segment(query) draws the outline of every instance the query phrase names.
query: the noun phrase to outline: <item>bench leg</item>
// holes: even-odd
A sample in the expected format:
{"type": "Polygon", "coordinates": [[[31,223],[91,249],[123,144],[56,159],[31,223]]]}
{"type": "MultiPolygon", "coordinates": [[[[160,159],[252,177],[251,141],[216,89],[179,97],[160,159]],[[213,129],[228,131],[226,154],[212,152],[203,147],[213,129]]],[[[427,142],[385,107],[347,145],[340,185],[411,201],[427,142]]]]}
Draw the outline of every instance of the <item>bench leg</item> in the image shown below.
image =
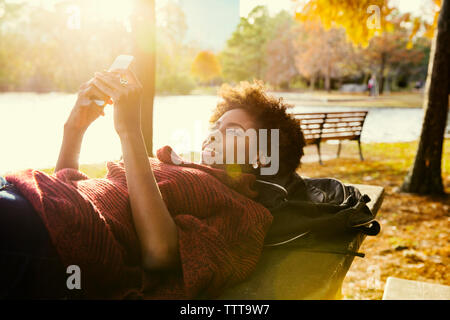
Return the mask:
{"type": "Polygon", "coordinates": [[[337,158],[339,158],[341,149],[341,140],[339,140],[339,143],[337,153],[337,158]]]}
{"type": "Polygon", "coordinates": [[[318,152],[319,162],[322,166],[323,164],[321,158],[320,143],[320,142],[316,144],[317,150],[318,152]]]}
{"type": "Polygon", "coordinates": [[[359,152],[361,161],[365,161],[364,160],[362,153],[360,140],[358,140],[359,152]]]}

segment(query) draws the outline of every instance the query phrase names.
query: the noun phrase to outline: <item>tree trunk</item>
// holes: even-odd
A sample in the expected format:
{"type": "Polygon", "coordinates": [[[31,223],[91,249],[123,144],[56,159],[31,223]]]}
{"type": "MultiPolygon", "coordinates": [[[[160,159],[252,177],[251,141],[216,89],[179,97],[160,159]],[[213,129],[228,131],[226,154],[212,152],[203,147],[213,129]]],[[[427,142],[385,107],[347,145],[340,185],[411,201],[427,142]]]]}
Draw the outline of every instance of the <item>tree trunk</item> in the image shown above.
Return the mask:
{"type": "Polygon", "coordinates": [[[261,80],[262,78],[262,59],[260,59],[262,58],[258,59],[257,64],[257,74],[256,72],[258,80],[261,80]]]}
{"type": "Polygon", "coordinates": [[[386,54],[384,51],[381,55],[380,73],[379,80],[378,79],[379,89],[379,93],[380,95],[383,94],[384,88],[384,71],[386,63],[386,54]]]}
{"type": "Polygon", "coordinates": [[[156,40],[155,4],[155,0],[137,0],[135,7],[136,9],[131,20],[134,39],[134,55],[136,59],[136,72],[143,86],[143,93],[141,107],[141,128],[145,143],[148,155],[153,157],[153,105],[155,93],[156,40]]]}
{"type": "Polygon", "coordinates": [[[362,84],[366,85],[366,86],[368,85],[368,81],[370,77],[370,73],[365,73],[362,75],[364,75],[362,84]]]}
{"type": "Polygon", "coordinates": [[[331,71],[329,66],[327,69],[326,75],[325,73],[325,77],[324,81],[325,79],[324,86],[326,91],[329,92],[331,91],[331,82],[330,78],[332,77],[330,75],[331,71]]]}
{"type": "Polygon", "coordinates": [[[310,81],[310,91],[314,91],[315,87],[316,76],[315,78],[315,76],[311,76],[310,81]]]}
{"type": "Polygon", "coordinates": [[[383,85],[383,89],[384,93],[385,93],[389,94],[391,91],[391,84],[390,82],[391,78],[388,73],[385,79],[385,85],[383,85]]]}
{"type": "Polygon", "coordinates": [[[416,156],[413,165],[405,179],[401,187],[401,191],[423,194],[445,194],[441,174],[442,151],[444,134],[447,120],[450,88],[450,0],[444,0],[442,6],[438,22],[438,27],[432,44],[424,102],[425,115],[420,139],[416,156]]]}

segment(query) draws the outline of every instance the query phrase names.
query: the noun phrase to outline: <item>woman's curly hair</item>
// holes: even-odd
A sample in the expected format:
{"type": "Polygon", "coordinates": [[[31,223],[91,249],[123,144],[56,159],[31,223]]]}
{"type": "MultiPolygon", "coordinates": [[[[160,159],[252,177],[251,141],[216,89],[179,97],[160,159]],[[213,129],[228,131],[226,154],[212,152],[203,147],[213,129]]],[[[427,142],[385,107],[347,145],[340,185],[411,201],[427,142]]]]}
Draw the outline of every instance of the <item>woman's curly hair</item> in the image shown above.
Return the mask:
{"type": "Polygon", "coordinates": [[[292,105],[284,103],[282,98],[277,98],[266,93],[263,83],[259,80],[252,83],[246,82],[241,82],[235,87],[225,84],[220,88],[219,95],[222,99],[217,105],[210,120],[212,123],[218,120],[225,112],[235,109],[245,109],[255,120],[260,129],[269,129],[268,136],[270,140],[270,129],[279,129],[279,153],[280,167],[279,174],[292,173],[299,167],[301,158],[304,155],[303,148],[306,145],[303,133],[297,120],[285,111],[292,105]]]}

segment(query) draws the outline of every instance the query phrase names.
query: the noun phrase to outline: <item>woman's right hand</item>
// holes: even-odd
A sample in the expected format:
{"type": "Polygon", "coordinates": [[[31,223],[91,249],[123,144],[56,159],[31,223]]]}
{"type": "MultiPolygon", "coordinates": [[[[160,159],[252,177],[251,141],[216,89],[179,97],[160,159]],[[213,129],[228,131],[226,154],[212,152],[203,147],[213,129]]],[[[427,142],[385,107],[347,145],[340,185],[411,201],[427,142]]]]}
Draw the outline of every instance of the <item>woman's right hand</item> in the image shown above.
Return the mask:
{"type": "Polygon", "coordinates": [[[110,103],[110,97],[98,89],[93,83],[93,78],[80,86],[77,100],[64,126],[67,129],[84,132],[92,122],[96,120],[100,115],[104,116],[104,106],[100,106],[95,103],[94,100],[102,100],[110,103]]]}

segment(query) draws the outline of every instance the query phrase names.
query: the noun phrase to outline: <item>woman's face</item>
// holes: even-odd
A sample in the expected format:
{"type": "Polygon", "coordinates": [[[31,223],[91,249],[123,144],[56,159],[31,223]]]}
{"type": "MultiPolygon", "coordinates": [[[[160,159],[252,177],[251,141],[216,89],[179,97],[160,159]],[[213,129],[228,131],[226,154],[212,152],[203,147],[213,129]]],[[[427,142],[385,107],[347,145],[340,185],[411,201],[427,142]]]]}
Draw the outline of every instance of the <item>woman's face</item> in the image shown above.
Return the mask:
{"type": "Polygon", "coordinates": [[[251,164],[256,158],[249,158],[249,154],[250,144],[256,147],[257,142],[257,138],[251,139],[245,136],[245,143],[238,143],[239,137],[243,137],[243,134],[254,133],[256,137],[257,126],[252,116],[246,111],[242,109],[234,109],[226,112],[211,126],[209,134],[202,144],[202,163],[215,167],[224,169],[227,164],[234,164],[238,163],[245,172],[251,171],[251,164]],[[242,157],[245,159],[243,164],[242,157]],[[234,159],[229,159],[234,156],[234,159]]]}

